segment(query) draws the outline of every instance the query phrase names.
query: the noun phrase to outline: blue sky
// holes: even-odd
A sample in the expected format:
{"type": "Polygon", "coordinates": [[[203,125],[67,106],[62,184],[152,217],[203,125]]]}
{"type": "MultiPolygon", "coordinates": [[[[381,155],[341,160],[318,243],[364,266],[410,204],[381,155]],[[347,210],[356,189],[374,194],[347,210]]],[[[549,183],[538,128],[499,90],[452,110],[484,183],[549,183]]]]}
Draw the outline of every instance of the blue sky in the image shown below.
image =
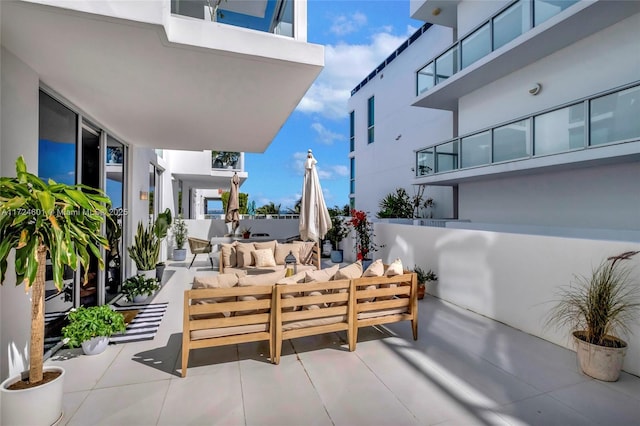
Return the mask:
{"type": "Polygon", "coordinates": [[[325,45],[325,67],[319,76],[264,154],[245,154],[245,167],[250,176],[239,190],[249,194],[249,199],[259,207],[272,201],[281,205],[281,211],[292,208],[301,195],[303,176],[303,164],[307,149],[312,149],[318,162],[317,167],[327,206],[349,204],[349,125],[347,103],[351,90],[423,23],[409,18],[409,0],[308,0],[308,42],[325,45]]]}

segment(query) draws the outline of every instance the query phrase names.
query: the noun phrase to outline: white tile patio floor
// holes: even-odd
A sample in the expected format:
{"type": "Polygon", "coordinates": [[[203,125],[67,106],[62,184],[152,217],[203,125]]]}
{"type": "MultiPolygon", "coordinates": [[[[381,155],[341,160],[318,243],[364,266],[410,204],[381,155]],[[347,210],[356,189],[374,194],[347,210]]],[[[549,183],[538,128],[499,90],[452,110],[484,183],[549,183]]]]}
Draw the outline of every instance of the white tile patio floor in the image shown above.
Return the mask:
{"type": "Polygon", "coordinates": [[[435,425],[640,425],[640,378],[624,373],[617,383],[598,382],[579,373],[573,352],[429,296],[419,303],[419,341],[412,341],[409,323],[394,324],[386,328],[368,328],[360,331],[356,352],[348,352],[342,333],[297,339],[285,343],[280,366],[269,364],[266,342],[192,351],[187,378],[179,378],[183,291],[189,287],[194,273],[212,274],[205,260],[187,270],[185,263],[169,264],[165,273],[165,285],[152,302],[169,301],[170,305],[154,340],[110,346],[105,353],[97,356],[79,356],[79,350],[62,350],[47,362],[66,368],[63,425],[401,425],[408,424],[435,425]]]}

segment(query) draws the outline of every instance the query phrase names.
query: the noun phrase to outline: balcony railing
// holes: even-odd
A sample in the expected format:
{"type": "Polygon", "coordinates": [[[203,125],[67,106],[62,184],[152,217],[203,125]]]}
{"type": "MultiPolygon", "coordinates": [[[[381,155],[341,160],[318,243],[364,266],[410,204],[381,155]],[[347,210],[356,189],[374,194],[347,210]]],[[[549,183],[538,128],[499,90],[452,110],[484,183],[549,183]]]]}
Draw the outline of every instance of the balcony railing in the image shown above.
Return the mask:
{"type": "Polygon", "coordinates": [[[482,23],[466,36],[460,39],[442,53],[430,61],[416,73],[416,94],[419,95],[439,84],[468,66],[508,43],[523,34],[580,1],[578,0],[566,0],[562,1],[548,0],[516,0],[482,23]]]}
{"type": "Polygon", "coordinates": [[[171,0],[171,13],[178,15],[201,19],[270,33],[293,37],[294,0],[267,0],[250,2],[237,0],[171,0]]]}
{"type": "Polygon", "coordinates": [[[640,113],[640,85],[636,82],[630,86],[572,103],[564,107],[542,112],[501,125],[459,137],[416,152],[416,177],[420,177],[459,170],[562,153],[617,143],[622,143],[640,140],[640,120],[636,120],[640,113]]]}

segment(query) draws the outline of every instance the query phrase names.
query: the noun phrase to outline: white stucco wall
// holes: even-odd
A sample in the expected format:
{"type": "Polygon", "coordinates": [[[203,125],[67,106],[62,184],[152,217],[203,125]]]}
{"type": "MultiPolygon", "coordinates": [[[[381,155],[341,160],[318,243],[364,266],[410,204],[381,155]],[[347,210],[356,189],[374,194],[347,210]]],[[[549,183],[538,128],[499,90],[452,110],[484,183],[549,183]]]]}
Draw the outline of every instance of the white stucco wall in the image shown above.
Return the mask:
{"type": "Polygon", "coordinates": [[[637,186],[640,181],[640,167],[637,162],[547,173],[525,176],[519,176],[459,184],[459,211],[461,219],[468,219],[475,222],[587,228],[604,229],[621,229],[640,230],[640,191],[637,186]]]}
{"type": "MultiPolygon", "coordinates": [[[[349,99],[349,110],[355,110],[355,162],[356,184],[355,192],[356,208],[375,214],[379,209],[378,204],[384,196],[399,187],[404,187],[411,196],[415,172],[411,170],[415,165],[415,150],[429,146],[453,136],[453,116],[451,112],[409,106],[416,97],[415,72],[437,53],[451,42],[452,30],[446,27],[432,27],[404,51],[380,73],[349,99]],[[367,103],[370,96],[375,96],[375,141],[370,145],[367,141],[367,103]]],[[[445,211],[446,199],[449,193],[447,189],[431,188],[424,192],[426,196],[433,197],[443,210],[440,214],[451,217],[452,211],[445,211]]]]}
{"type": "Polygon", "coordinates": [[[26,0],[31,2],[83,12],[147,23],[160,24],[163,22],[163,10],[168,9],[170,14],[170,1],[154,0],[139,1],[135,0],[104,0],[94,1],[60,0],[26,0]]]}
{"type": "MultiPolygon", "coordinates": [[[[3,48],[1,54],[2,119],[1,124],[2,139],[0,147],[3,176],[15,176],[15,161],[18,156],[23,155],[30,171],[37,174],[38,164],[37,152],[38,142],[38,113],[39,103],[38,96],[39,82],[37,74],[15,56],[3,48]]],[[[11,255],[8,262],[7,277],[4,284],[0,289],[0,378],[3,379],[24,370],[28,365],[28,342],[30,330],[30,299],[23,286],[16,287],[15,274],[11,255]]]]}
{"type": "Polygon", "coordinates": [[[640,49],[638,45],[638,29],[640,25],[640,14],[636,14],[608,28],[582,40],[496,81],[470,93],[459,100],[459,131],[461,135],[512,120],[605,91],[638,80],[640,75],[640,49]],[[536,96],[529,95],[528,90],[535,83],[541,83],[542,91],[536,96]]]}
{"type": "MultiPolygon", "coordinates": [[[[604,258],[630,250],[640,250],[640,243],[604,241],[525,235],[469,230],[457,230],[389,224],[376,224],[375,231],[379,241],[385,241],[387,245],[378,253],[378,257],[387,262],[399,257],[405,265],[411,267],[415,264],[432,269],[439,275],[438,283],[427,290],[438,297],[559,345],[572,348],[568,331],[545,328],[544,323],[558,287],[570,283],[574,274],[588,275],[604,258]]],[[[628,340],[629,346],[623,369],[633,374],[640,375],[640,324],[636,322],[631,327],[632,335],[628,340]]],[[[629,264],[635,267],[633,274],[635,280],[640,281],[640,257],[636,256],[629,264]]],[[[490,336],[486,336],[487,345],[493,345],[490,336]]]]}
{"type": "Polygon", "coordinates": [[[459,2],[457,11],[458,23],[458,34],[459,38],[463,37],[485,20],[512,1],[513,0],[486,0],[482,1],[474,0],[467,0],[459,2]]]}

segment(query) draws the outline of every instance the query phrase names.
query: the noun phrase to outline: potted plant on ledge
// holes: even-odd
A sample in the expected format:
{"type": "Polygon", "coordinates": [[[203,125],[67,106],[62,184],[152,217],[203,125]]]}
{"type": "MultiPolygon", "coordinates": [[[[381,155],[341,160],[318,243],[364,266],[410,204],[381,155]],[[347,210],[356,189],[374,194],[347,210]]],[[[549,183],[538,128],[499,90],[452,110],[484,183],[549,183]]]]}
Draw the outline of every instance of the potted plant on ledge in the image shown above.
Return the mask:
{"type": "Polygon", "coordinates": [[[109,337],[115,333],[124,332],[126,328],[123,314],[115,311],[108,305],[85,307],[81,306],[70,311],[68,315],[69,324],[62,329],[62,334],[66,344],[71,348],[81,346],[85,355],[96,355],[105,351],[109,342],[109,337]]]}
{"type": "Polygon", "coordinates": [[[67,185],[50,180],[46,183],[28,171],[23,156],[16,160],[16,178],[0,177],[0,283],[4,283],[7,276],[9,254],[14,252],[16,284],[24,283],[30,291],[31,307],[31,337],[29,347],[29,365],[28,380],[21,375],[10,377],[0,385],[2,407],[0,424],[55,424],[62,415],[62,398],[64,370],[59,367],[43,368],[44,344],[45,280],[47,252],[50,258],[54,284],[60,292],[64,286],[63,278],[65,266],[75,270],[80,266],[84,272],[84,281],[87,283],[91,253],[97,261],[100,269],[104,269],[104,261],[99,248],[109,249],[107,238],[101,234],[101,228],[110,207],[110,200],[102,191],[83,185],[67,185]]]}
{"type": "Polygon", "coordinates": [[[173,260],[178,261],[184,261],[186,258],[186,253],[187,251],[184,247],[187,240],[188,232],[188,228],[181,214],[176,218],[172,228],[173,236],[175,243],[176,247],[173,251],[173,260]]]}
{"type": "Polygon", "coordinates": [[[638,284],[631,274],[631,269],[624,263],[639,252],[632,251],[608,258],[595,268],[589,277],[575,277],[573,285],[562,287],[558,293],[559,299],[548,315],[547,325],[555,325],[556,327],[569,326],[577,346],[577,356],[581,370],[586,374],[594,378],[605,381],[616,381],[619,376],[627,346],[627,343],[617,335],[621,332],[629,334],[628,323],[636,318],[640,309],[640,292],[638,284]]]}
{"type": "Polygon", "coordinates": [[[340,242],[349,234],[349,230],[347,226],[345,226],[345,221],[342,217],[345,213],[345,209],[348,215],[348,207],[341,209],[337,206],[328,209],[332,224],[331,229],[329,229],[325,237],[331,242],[332,249],[330,255],[332,263],[341,263],[343,260],[343,251],[339,246],[340,242]]]}
{"type": "Polygon", "coordinates": [[[416,265],[413,270],[417,275],[418,287],[418,299],[421,300],[424,298],[426,291],[426,284],[430,282],[435,282],[438,278],[436,274],[430,269],[427,271],[416,265]]]}

